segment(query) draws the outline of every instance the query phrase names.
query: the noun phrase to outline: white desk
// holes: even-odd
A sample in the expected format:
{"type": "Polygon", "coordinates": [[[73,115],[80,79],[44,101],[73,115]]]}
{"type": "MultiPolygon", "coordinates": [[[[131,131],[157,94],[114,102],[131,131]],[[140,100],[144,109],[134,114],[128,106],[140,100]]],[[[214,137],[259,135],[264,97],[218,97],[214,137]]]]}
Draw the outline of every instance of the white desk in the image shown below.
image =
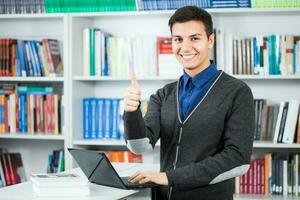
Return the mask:
{"type": "MultiPolygon", "coordinates": [[[[136,190],[126,190],[109,187],[94,184],[90,183],[89,185],[90,189],[90,195],[85,197],[53,197],[49,198],[43,197],[38,197],[33,193],[32,188],[32,184],[29,180],[28,182],[2,188],[0,188],[0,200],[51,200],[108,200],[121,199],[125,197],[128,199],[150,199],[150,189],[136,190]]],[[[159,171],[159,165],[137,164],[128,163],[124,164],[116,163],[112,163],[120,176],[129,176],[139,170],[154,170],[159,171]]],[[[82,176],[86,178],[83,173],[79,168],[75,168],[69,172],[75,172],[82,176]]]]}

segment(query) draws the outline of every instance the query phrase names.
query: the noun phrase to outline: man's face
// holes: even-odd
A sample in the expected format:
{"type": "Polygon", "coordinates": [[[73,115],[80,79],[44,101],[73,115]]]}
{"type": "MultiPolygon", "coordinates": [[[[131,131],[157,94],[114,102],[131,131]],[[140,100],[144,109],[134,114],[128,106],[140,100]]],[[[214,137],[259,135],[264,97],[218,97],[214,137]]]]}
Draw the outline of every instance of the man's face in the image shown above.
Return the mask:
{"type": "Polygon", "coordinates": [[[173,51],[177,59],[181,64],[184,68],[186,72],[191,71],[202,71],[204,67],[206,67],[210,64],[209,59],[209,50],[213,47],[214,41],[214,36],[215,35],[211,34],[208,39],[203,22],[199,21],[193,21],[195,20],[182,23],[175,23],[172,28],[172,45],[173,51]]]}

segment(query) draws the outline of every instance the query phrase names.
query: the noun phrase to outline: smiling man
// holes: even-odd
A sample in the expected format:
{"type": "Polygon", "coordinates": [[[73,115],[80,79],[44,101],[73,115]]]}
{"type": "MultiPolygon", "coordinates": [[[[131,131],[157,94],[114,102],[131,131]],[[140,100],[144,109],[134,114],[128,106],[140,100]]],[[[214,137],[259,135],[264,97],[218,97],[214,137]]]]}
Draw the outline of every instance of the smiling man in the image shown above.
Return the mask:
{"type": "Polygon", "coordinates": [[[229,200],[233,199],[234,185],[234,177],[239,176],[247,172],[249,165],[252,149],[254,129],[254,113],[253,96],[250,89],[246,84],[218,69],[214,63],[209,60],[209,53],[214,44],[213,23],[210,15],[204,10],[194,6],[187,6],[177,10],[169,20],[169,24],[171,32],[173,52],[183,68],[183,74],[178,81],[166,85],[150,97],[147,113],[143,119],[140,109],[141,90],[133,73],[131,79],[131,85],[127,90],[124,97],[124,122],[127,147],[134,153],[143,153],[152,150],[159,139],[161,140],[161,149],[160,172],[150,171],[140,171],[131,176],[131,182],[138,182],[142,183],[153,182],[160,185],[156,194],[158,199],[182,199],[229,200]]]}

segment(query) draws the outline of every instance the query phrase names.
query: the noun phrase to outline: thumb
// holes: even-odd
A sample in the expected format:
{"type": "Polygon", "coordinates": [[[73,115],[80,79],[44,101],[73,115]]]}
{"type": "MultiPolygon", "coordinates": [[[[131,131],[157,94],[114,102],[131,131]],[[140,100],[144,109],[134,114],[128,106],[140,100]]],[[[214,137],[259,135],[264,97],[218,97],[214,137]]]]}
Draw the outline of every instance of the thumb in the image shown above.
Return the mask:
{"type": "Polygon", "coordinates": [[[132,71],[130,74],[131,84],[131,86],[135,88],[139,88],[139,85],[137,81],[135,72],[132,71]]]}

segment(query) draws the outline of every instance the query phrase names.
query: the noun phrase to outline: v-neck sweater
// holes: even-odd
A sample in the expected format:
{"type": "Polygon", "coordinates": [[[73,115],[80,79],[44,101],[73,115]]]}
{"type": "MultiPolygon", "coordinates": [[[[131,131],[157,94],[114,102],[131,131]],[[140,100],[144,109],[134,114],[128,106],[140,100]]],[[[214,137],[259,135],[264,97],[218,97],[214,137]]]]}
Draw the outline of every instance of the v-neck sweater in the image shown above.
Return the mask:
{"type": "Polygon", "coordinates": [[[166,85],[150,97],[147,113],[143,119],[140,109],[134,112],[124,112],[124,118],[125,136],[127,145],[130,150],[136,153],[142,153],[151,145],[152,149],[160,138],[160,171],[166,173],[168,179],[169,185],[159,187],[158,194],[160,199],[181,199],[186,198],[212,200],[227,200],[233,199],[234,185],[234,177],[246,173],[249,168],[250,158],[252,152],[254,128],[254,105],[253,96],[250,88],[242,81],[222,72],[216,79],[205,95],[184,121],[181,122],[178,105],[178,81],[166,85]]]}

